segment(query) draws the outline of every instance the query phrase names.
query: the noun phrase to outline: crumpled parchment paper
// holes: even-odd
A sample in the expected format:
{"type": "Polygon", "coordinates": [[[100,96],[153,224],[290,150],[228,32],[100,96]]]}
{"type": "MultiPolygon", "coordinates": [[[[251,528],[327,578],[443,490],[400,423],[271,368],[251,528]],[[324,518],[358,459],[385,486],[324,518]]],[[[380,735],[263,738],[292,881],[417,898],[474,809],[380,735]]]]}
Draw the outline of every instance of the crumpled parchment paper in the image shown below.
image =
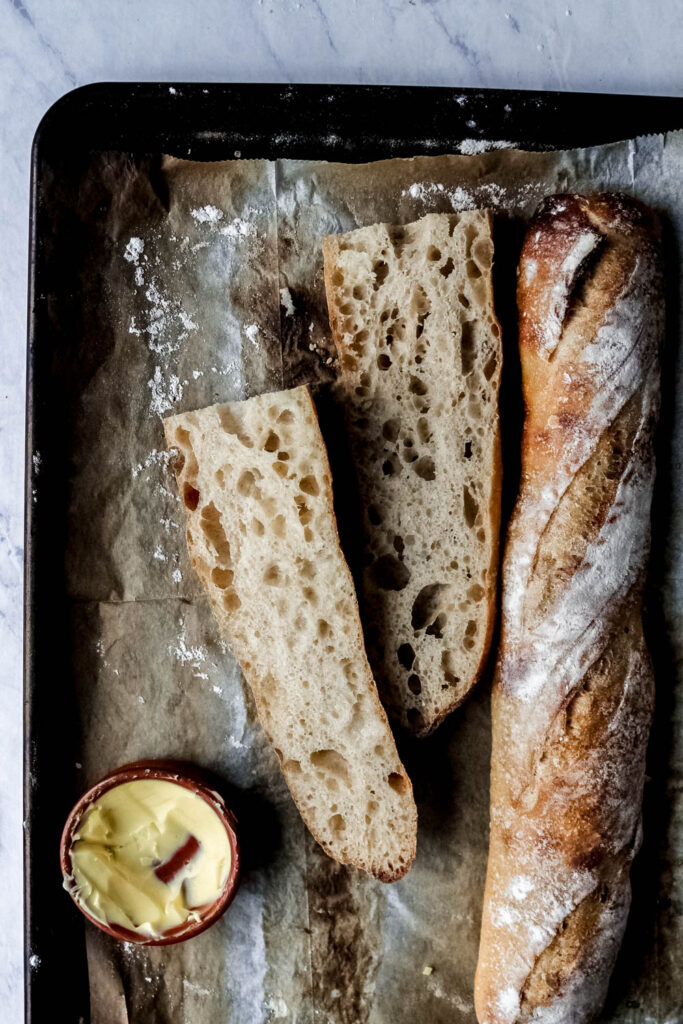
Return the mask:
{"type": "MultiPolygon", "coordinates": [[[[81,737],[79,784],[83,789],[111,768],[138,757],[179,756],[215,772],[241,823],[246,867],[238,897],[220,923],[187,944],[149,949],[118,943],[86,924],[93,1024],[266,1024],[395,1024],[475,1022],[472,993],[488,842],[489,680],[484,679],[464,706],[426,741],[398,740],[414,785],[419,814],[418,857],[405,879],[388,887],[333,862],[316,846],[299,817],[254,714],[254,705],[187,561],[183,516],[164,446],[160,415],[312,381],[323,409],[334,408],[329,386],[335,373],[322,278],[321,235],[379,221],[406,222],[429,212],[488,206],[496,217],[496,288],[506,359],[502,412],[508,455],[506,509],[513,500],[520,414],[515,357],[514,270],[523,224],[543,195],[562,190],[622,189],[642,198],[663,213],[670,277],[670,332],[660,447],[649,627],[658,675],[659,701],[645,797],[645,844],[635,867],[633,912],[604,1019],[622,1024],[683,1022],[683,683],[681,676],[681,405],[674,406],[674,385],[680,378],[680,251],[683,238],[683,132],[572,152],[540,154],[500,149],[476,156],[430,157],[356,165],[298,162],[231,161],[207,164],[110,154],[93,156],[84,167],[76,219],[98,218],[98,231],[79,272],[82,334],[74,338],[66,373],[72,413],[67,574],[81,737]]],[[[339,420],[331,412],[322,419],[332,452],[339,420]]],[[[342,537],[354,533],[340,505],[342,537]]]]}

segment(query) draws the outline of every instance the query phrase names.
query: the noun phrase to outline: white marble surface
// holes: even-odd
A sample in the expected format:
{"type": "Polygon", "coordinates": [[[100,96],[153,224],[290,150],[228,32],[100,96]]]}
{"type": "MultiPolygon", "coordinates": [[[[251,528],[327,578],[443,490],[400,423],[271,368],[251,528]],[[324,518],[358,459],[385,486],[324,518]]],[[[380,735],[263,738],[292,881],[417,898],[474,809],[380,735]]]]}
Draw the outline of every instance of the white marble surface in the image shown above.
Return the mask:
{"type": "Polygon", "coordinates": [[[0,902],[0,1003],[2,1020],[20,1021],[22,1013],[21,862],[21,694],[23,500],[26,280],[30,145],[41,115],[59,96],[77,86],[99,80],[234,81],[404,83],[634,92],[680,95],[683,91],[680,57],[683,35],[680,0],[433,0],[0,0],[0,215],[2,246],[0,265],[0,699],[0,873],[4,898],[0,902]]]}

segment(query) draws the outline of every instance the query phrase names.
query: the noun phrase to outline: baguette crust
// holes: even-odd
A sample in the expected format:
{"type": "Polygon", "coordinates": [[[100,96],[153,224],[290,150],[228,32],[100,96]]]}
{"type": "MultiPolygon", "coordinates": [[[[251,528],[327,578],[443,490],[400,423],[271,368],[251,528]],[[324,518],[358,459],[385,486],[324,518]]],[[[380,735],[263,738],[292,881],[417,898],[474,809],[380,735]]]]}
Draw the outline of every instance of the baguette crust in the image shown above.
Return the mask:
{"type": "Polygon", "coordinates": [[[190,560],[206,591],[221,631],[232,647],[253,694],[261,723],[276,752],[292,796],[313,836],[333,859],[366,870],[385,883],[402,878],[415,857],[417,818],[411,782],[401,762],[367,660],[353,582],[341,550],[333,506],[331,473],[313,402],[307,385],[294,389],[169,417],[163,421],[167,446],[180,452],[174,467],[187,514],[187,535],[190,560]]]}
{"type": "Polygon", "coordinates": [[[501,642],[492,702],[491,840],[474,1001],[481,1024],[508,1024],[525,1021],[577,1024],[591,1020],[601,1007],[624,930],[630,902],[629,868],[640,843],[645,754],[653,704],[653,673],[642,629],[642,594],[649,550],[649,519],[654,476],[653,435],[659,400],[659,348],[664,327],[658,227],[649,211],[624,195],[569,196],[546,199],[529,227],[520,260],[518,290],[520,345],[526,415],[522,440],[522,487],[508,533],[504,565],[501,642]]]}

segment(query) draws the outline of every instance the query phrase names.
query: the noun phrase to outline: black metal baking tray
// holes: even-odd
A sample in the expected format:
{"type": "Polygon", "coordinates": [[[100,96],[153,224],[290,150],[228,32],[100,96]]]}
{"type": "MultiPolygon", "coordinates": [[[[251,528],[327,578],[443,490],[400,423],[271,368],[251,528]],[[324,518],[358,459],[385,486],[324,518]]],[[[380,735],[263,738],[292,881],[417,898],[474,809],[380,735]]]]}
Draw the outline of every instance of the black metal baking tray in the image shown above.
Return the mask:
{"type": "Polygon", "coordinates": [[[66,195],[79,165],[91,152],[117,150],[137,155],[162,152],[198,159],[289,157],[354,161],[453,152],[463,139],[507,140],[530,150],[595,145],[642,134],[672,130],[683,126],[683,98],[673,98],[438,88],[183,84],[101,84],[77,89],[57,102],[46,114],[35,136],[32,159],[27,378],[25,641],[25,935],[27,1020],[36,1024],[56,1019],[73,1023],[89,1020],[87,974],[82,924],[61,892],[58,853],[60,829],[77,794],[74,765],[77,743],[63,581],[66,488],[69,455],[66,408],[77,398],[77,386],[68,387],[70,353],[53,334],[55,305],[78,323],[78,280],[69,260],[70,239],[51,237],[45,208],[59,191],[66,195]],[[45,456],[42,467],[32,459],[37,450],[45,456]],[[67,387],[54,388],[55,373],[67,387]]]}

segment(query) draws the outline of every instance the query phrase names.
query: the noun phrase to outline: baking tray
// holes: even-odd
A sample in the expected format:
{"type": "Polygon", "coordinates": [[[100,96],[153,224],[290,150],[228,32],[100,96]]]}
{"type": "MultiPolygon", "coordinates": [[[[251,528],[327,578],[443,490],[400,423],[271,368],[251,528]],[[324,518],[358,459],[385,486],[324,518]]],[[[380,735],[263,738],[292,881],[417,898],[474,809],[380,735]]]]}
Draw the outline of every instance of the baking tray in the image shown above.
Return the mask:
{"type": "Polygon", "coordinates": [[[67,325],[79,322],[78,283],[68,252],[75,239],[50,237],[45,210],[55,194],[67,192],[81,162],[93,151],[118,150],[136,155],[163,152],[196,159],[255,158],[298,158],[363,162],[375,158],[454,152],[464,139],[512,142],[527,149],[569,148],[599,144],[653,132],[662,132],[683,126],[683,98],[435,88],[184,84],[100,84],[69,92],[47,112],[35,136],[32,157],[28,327],[25,576],[25,906],[26,1019],[34,1024],[55,1019],[55,1006],[64,1022],[89,1020],[89,994],[82,920],[62,894],[58,850],[61,827],[76,796],[77,741],[75,709],[64,585],[63,553],[66,541],[66,493],[69,461],[68,420],[84,370],[70,374],[75,354],[65,342],[67,325]],[[55,307],[62,313],[65,331],[55,338],[52,324],[55,307]],[[37,450],[43,454],[42,465],[32,458],[37,450]]]}

